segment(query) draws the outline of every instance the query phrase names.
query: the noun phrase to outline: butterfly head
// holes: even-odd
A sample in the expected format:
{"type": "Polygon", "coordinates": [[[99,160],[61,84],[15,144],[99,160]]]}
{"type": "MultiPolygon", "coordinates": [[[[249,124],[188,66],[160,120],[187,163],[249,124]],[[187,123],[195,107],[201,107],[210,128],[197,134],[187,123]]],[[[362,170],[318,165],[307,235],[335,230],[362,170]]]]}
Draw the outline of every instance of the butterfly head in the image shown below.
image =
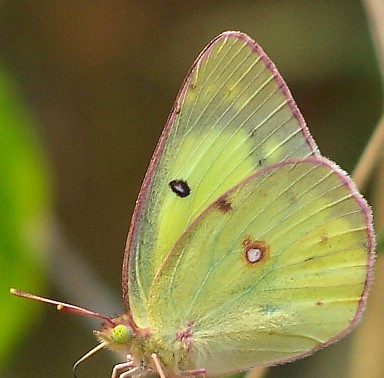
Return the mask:
{"type": "Polygon", "coordinates": [[[135,336],[135,332],[133,328],[130,324],[129,318],[125,315],[123,315],[116,318],[103,322],[100,330],[94,332],[95,336],[107,347],[111,349],[127,352],[129,351],[132,341],[135,336]]]}

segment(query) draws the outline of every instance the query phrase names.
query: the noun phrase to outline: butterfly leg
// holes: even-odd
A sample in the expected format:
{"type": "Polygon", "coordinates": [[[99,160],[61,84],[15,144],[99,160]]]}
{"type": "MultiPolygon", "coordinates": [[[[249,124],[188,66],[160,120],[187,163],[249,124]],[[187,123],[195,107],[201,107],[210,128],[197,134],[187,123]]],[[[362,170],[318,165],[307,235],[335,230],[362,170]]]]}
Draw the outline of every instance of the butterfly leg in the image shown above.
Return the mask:
{"type": "Polygon", "coordinates": [[[164,371],[162,367],[159,359],[156,353],[152,353],[151,356],[153,360],[156,367],[157,371],[160,376],[160,378],[166,378],[164,372],[164,371]]]}
{"type": "Polygon", "coordinates": [[[134,362],[132,356],[133,355],[128,354],[126,358],[127,358],[127,361],[123,363],[117,364],[113,367],[112,375],[111,378],[119,378],[117,377],[124,378],[124,373],[119,374],[121,370],[126,369],[133,368],[128,371],[125,373],[131,372],[131,371],[136,369],[135,365],[134,367],[134,362]]]}
{"type": "Polygon", "coordinates": [[[137,373],[141,371],[141,367],[134,367],[132,369],[122,373],[119,377],[120,378],[124,378],[133,377],[139,375],[140,373],[139,374],[137,373]]]}

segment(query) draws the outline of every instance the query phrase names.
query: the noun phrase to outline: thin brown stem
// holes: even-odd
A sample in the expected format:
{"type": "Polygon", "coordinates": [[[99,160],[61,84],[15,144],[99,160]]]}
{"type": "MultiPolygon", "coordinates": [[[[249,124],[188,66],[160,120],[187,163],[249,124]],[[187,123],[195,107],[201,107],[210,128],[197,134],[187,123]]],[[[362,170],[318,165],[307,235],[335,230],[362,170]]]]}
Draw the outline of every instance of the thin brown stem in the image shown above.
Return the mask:
{"type": "Polygon", "coordinates": [[[367,182],[373,171],[378,161],[383,154],[384,138],[384,116],[382,116],[378,124],[376,129],[373,134],[360,159],[352,175],[353,178],[358,188],[362,191],[365,189],[367,182]]]}

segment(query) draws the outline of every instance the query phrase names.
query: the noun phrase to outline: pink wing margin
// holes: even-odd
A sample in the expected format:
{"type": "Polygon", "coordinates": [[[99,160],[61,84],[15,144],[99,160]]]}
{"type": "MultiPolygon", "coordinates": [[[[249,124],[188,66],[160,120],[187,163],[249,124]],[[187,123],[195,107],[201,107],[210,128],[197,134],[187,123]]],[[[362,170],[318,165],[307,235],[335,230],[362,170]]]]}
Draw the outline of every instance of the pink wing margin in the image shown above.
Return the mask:
{"type": "Polygon", "coordinates": [[[174,124],[175,115],[178,113],[183,102],[192,76],[192,72],[206,59],[216,44],[226,39],[233,38],[245,42],[264,63],[266,67],[272,74],[281,92],[286,98],[293,115],[296,119],[300,127],[304,138],[314,155],[320,155],[318,148],[311,135],[307,127],[304,119],[294,100],[288,87],[284,80],[277,70],[274,64],[257,43],[244,33],[232,31],[228,31],[219,35],[210,42],[199,55],[193,64],[188,73],[177,96],[174,104],[158,142],[140,189],[133,214],[124,252],[122,271],[122,290],[126,315],[130,315],[129,302],[128,294],[129,290],[128,284],[129,278],[130,251],[136,235],[139,232],[138,221],[142,212],[143,205],[147,197],[149,188],[155,171],[166,144],[171,129],[174,124]]]}

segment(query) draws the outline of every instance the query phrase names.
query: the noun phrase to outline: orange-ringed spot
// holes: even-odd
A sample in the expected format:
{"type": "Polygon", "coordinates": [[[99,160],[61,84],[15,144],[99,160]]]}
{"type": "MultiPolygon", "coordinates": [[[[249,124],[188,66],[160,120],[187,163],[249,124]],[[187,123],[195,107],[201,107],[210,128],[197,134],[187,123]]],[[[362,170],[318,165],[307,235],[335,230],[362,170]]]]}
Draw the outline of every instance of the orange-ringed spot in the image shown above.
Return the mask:
{"type": "Polygon", "coordinates": [[[243,257],[246,263],[251,266],[265,262],[267,260],[269,252],[269,248],[268,244],[264,241],[258,240],[252,240],[249,236],[243,240],[242,244],[243,252],[243,257]]]}

